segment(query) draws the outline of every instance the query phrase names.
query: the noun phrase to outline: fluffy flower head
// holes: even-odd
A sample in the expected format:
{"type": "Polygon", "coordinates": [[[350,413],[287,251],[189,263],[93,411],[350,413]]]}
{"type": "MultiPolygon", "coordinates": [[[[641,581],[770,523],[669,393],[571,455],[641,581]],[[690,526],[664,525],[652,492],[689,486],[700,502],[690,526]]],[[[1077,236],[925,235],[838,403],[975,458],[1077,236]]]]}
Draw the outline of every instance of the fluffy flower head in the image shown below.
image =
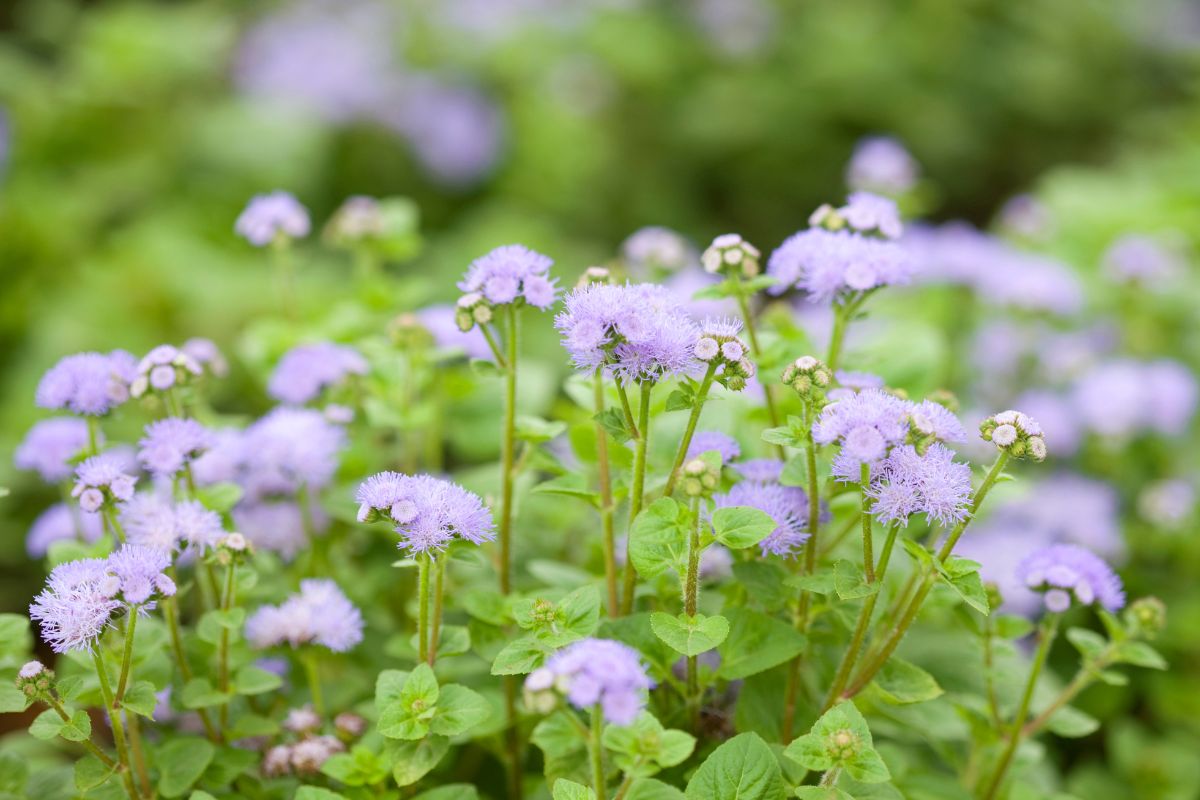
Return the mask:
{"type": "Polygon", "coordinates": [[[1116,612],[1125,605],[1125,596],[1121,580],[1107,563],[1089,550],[1077,545],[1055,544],[1031,553],[1017,568],[1018,577],[1026,587],[1044,593],[1044,601],[1049,611],[1060,612],[1069,608],[1072,598],[1084,605],[1099,604],[1109,612],[1116,612]]]}
{"type": "Polygon", "coordinates": [[[129,386],[134,378],[135,366],[133,357],[127,352],[118,350],[107,354],[87,352],[65,357],[44,374],[36,390],[36,402],[39,407],[50,409],[65,409],[81,415],[98,416],[106,414],[129,398],[129,386]]]}
{"type": "Polygon", "coordinates": [[[911,279],[914,269],[913,263],[904,249],[897,243],[867,236],[847,229],[834,231],[814,226],[790,237],[773,252],[768,262],[767,273],[777,281],[769,290],[773,294],[780,294],[793,287],[804,291],[812,303],[840,302],[845,298],[883,286],[905,284],[911,279]]]}
{"type": "Polygon", "coordinates": [[[273,192],[254,196],[241,213],[235,223],[235,232],[255,247],[264,247],[280,239],[302,238],[308,235],[311,226],[308,212],[292,194],[278,190],[273,192]]]}
{"type": "Polygon", "coordinates": [[[325,579],[310,579],[301,581],[299,593],[291,596],[279,606],[262,606],[246,620],[246,636],[251,645],[259,649],[287,643],[294,648],[306,644],[316,644],[337,652],[345,652],[361,642],[363,637],[363,620],[360,612],[348,599],[333,581],[325,579]]]}
{"type": "Polygon", "coordinates": [[[214,442],[213,433],[196,421],[189,418],[168,417],[146,425],[145,435],[139,442],[138,458],[144,467],[156,476],[163,477],[173,476],[210,448],[214,442]]]}
{"type": "Polygon", "coordinates": [[[89,445],[88,427],[85,421],[76,418],[62,417],[39,421],[32,427],[14,453],[14,464],[19,470],[36,470],[47,483],[54,483],[70,477],[74,470],[71,460],[89,445]]]}
{"type": "Polygon", "coordinates": [[[353,348],[328,342],[319,342],[293,348],[284,355],[270,378],[267,391],[276,400],[295,405],[301,405],[317,398],[324,389],[338,384],[351,375],[365,375],[368,370],[368,364],[361,354],[353,348]]]}
{"type": "Polygon", "coordinates": [[[108,626],[114,612],[122,605],[101,587],[107,576],[107,562],[102,559],[85,559],[60,564],[49,575],[46,588],[36,597],[30,607],[30,617],[39,623],[43,640],[57,653],[84,650],[91,651],[96,641],[108,626]]]}
{"type": "Polygon", "coordinates": [[[76,470],[76,483],[72,490],[72,496],[78,499],[83,511],[96,512],[106,503],[127,501],[132,499],[137,478],[125,472],[125,461],[119,453],[110,451],[87,459],[79,464],[76,470]]]}
{"type": "Polygon", "coordinates": [[[577,708],[587,709],[599,703],[606,721],[621,726],[630,725],[645,706],[646,700],[645,692],[653,686],[638,652],[629,646],[614,640],[587,638],[567,646],[549,658],[543,668],[534,671],[526,681],[529,688],[537,690],[555,687],[564,692],[569,702],[577,708]]]}
{"type": "Polygon", "coordinates": [[[906,525],[910,516],[916,513],[924,513],[930,522],[946,526],[965,520],[972,490],[970,466],[953,461],[953,452],[938,443],[933,443],[922,456],[912,445],[896,446],[881,466],[878,479],[871,483],[867,493],[874,499],[871,512],[880,522],[906,525]]]}
{"type": "Polygon", "coordinates": [[[400,548],[414,554],[443,550],[456,538],[476,544],[492,540],[495,535],[494,523],[490,512],[477,495],[451,482],[426,475],[410,476],[392,472],[385,472],[369,477],[358,489],[356,498],[359,503],[359,519],[363,521],[386,518],[395,524],[395,530],[401,536],[400,548]]]}
{"type": "Polygon", "coordinates": [[[557,291],[548,273],[553,261],[549,257],[520,245],[505,245],[497,248],[472,262],[458,288],[467,293],[478,293],[491,305],[504,305],[522,299],[528,304],[543,310],[553,304],[557,291]]]}

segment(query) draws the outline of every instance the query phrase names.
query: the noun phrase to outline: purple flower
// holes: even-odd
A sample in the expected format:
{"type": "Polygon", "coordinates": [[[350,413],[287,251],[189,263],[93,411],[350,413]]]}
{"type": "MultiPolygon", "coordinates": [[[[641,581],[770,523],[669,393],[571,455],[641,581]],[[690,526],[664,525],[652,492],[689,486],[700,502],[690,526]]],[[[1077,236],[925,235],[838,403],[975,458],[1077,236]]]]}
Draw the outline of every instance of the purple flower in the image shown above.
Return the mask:
{"type": "Polygon", "coordinates": [[[1103,264],[1108,277],[1120,283],[1142,283],[1148,285],[1160,285],[1181,273],[1183,268],[1178,254],[1153,237],[1131,234],[1117,239],[1103,255],[1103,264]]]}
{"type": "Polygon", "coordinates": [[[436,347],[443,350],[462,351],[468,359],[491,359],[492,353],[482,332],[474,327],[465,333],[458,327],[454,307],[447,305],[433,305],[416,312],[420,322],[432,336],[436,347]]]}
{"type": "Polygon", "coordinates": [[[46,588],[36,597],[30,607],[30,618],[40,623],[41,637],[57,653],[81,650],[91,651],[96,641],[108,626],[114,612],[121,607],[121,603],[101,588],[107,577],[107,562],[102,559],[84,559],[60,564],[49,575],[46,588]]]}
{"type": "Polygon", "coordinates": [[[646,692],[653,686],[637,650],[614,640],[586,638],[567,646],[550,657],[544,667],[530,674],[526,686],[533,690],[544,690],[553,685],[561,688],[572,705],[585,710],[600,703],[605,720],[619,727],[632,724],[646,704],[646,692]]]}
{"type": "Polygon", "coordinates": [[[458,288],[467,293],[480,293],[491,305],[511,304],[521,297],[530,305],[544,310],[553,304],[556,292],[553,281],[547,274],[554,261],[548,257],[520,245],[501,246],[473,261],[458,288]]]}
{"type": "Polygon", "coordinates": [[[102,583],[102,587],[114,597],[119,593],[124,602],[131,605],[143,605],[156,595],[167,597],[175,595],[176,589],[175,584],[165,572],[172,562],[169,553],[154,547],[149,547],[133,544],[126,544],[109,556],[106,563],[107,578],[102,583]]]}
{"type": "Polygon", "coordinates": [[[327,486],[337,468],[339,452],[345,444],[346,435],[343,429],[331,423],[318,411],[299,408],[277,407],[247,428],[242,438],[239,481],[251,499],[294,494],[304,487],[315,490],[327,486]]]}
{"type": "Polygon", "coordinates": [[[1170,360],[1140,362],[1129,359],[1118,359],[1095,367],[1080,378],[1072,392],[1073,404],[1086,427],[1104,436],[1127,437],[1149,430],[1169,435],[1178,435],[1186,430],[1195,411],[1198,393],[1196,378],[1185,366],[1170,360]]]}
{"type": "Polygon", "coordinates": [[[777,282],[767,290],[776,296],[793,287],[803,290],[814,303],[841,302],[844,298],[884,286],[908,283],[913,273],[913,262],[900,245],[847,230],[832,231],[815,227],[794,234],[773,252],[768,262],[767,274],[775,278],[777,282]]]}
{"type": "Polygon", "coordinates": [[[572,291],[565,299],[565,310],[556,317],[555,324],[576,368],[587,373],[603,366],[622,379],[656,381],[666,376],[686,373],[696,368],[697,362],[694,352],[700,331],[667,289],[649,284],[621,285],[591,284],[572,291]]]}
{"type": "Polygon", "coordinates": [[[265,605],[256,610],[246,621],[246,637],[253,647],[261,649],[286,643],[294,648],[304,644],[316,644],[337,652],[345,652],[361,642],[363,637],[363,620],[359,609],[351,603],[333,581],[325,579],[309,579],[301,581],[299,594],[293,595],[278,606],[265,605]]]}
{"type": "Polygon", "coordinates": [[[968,465],[953,461],[954,453],[938,443],[933,443],[923,455],[919,455],[914,447],[907,445],[894,448],[879,470],[879,477],[871,483],[867,493],[873,498],[871,513],[882,523],[898,523],[906,526],[910,515],[924,513],[929,521],[947,527],[966,518],[972,490],[971,471],[968,465]]]}
{"type": "Polygon", "coordinates": [[[1018,194],[1006,201],[999,214],[999,223],[1004,228],[1028,239],[1043,240],[1054,230],[1054,219],[1049,209],[1037,198],[1028,194],[1018,194]]]}
{"type": "MultiPolygon", "coordinates": [[[[305,531],[304,516],[297,501],[259,502],[240,502],[231,513],[235,527],[258,549],[276,552],[286,561],[290,561],[309,544],[305,531]]],[[[327,526],[327,519],[321,515],[319,507],[315,503],[310,506],[309,512],[315,532],[321,532],[327,526]]]]}
{"type": "Polygon", "coordinates": [[[125,472],[125,461],[119,453],[108,452],[86,459],[76,469],[76,482],[71,494],[78,499],[81,507],[84,511],[95,512],[108,502],[125,502],[132,498],[137,478],[125,472]]]}
{"type": "Polygon", "coordinates": [[[409,476],[393,472],[384,472],[372,476],[361,484],[356,494],[359,510],[358,519],[365,522],[382,517],[394,522],[396,531],[401,537],[399,548],[417,554],[443,550],[456,538],[476,544],[491,540],[495,537],[492,515],[477,495],[453,483],[426,475],[409,476]]]}
{"type": "Polygon", "coordinates": [[[740,456],[741,452],[739,443],[729,435],[718,431],[702,431],[696,433],[691,440],[686,455],[688,459],[694,458],[708,451],[715,451],[719,453],[722,463],[727,463],[735,460],[740,456]]]}
{"type": "Polygon", "coordinates": [[[931,400],[924,400],[913,405],[909,411],[909,420],[914,432],[924,437],[928,437],[943,442],[961,443],[968,440],[966,430],[956,415],[944,406],[931,400]]]}
{"type": "Polygon", "coordinates": [[[647,277],[658,271],[674,273],[687,267],[699,266],[699,255],[695,247],[680,234],[666,227],[650,226],[640,229],[629,236],[621,245],[622,256],[630,273],[642,277],[647,277]]]}
{"type": "Polygon", "coordinates": [[[307,236],[310,230],[310,219],[307,211],[290,192],[276,191],[254,196],[235,222],[235,232],[256,247],[264,247],[281,238],[286,239],[301,238],[307,236]]]}
{"type": "Polygon", "coordinates": [[[197,421],[189,418],[168,417],[146,425],[145,435],[140,441],[139,460],[148,471],[159,477],[170,477],[177,474],[214,444],[213,434],[197,421]]]}
{"type": "Polygon", "coordinates": [[[1037,550],[1025,558],[1017,568],[1018,577],[1028,588],[1044,593],[1044,601],[1048,611],[1063,612],[1071,605],[1072,597],[1084,606],[1098,603],[1109,612],[1116,612],[1125,605],[1125,597],[1121,580],[1105,561],[1087,549],[1076,545],[1056,544],[1037,550]]]}
{"type": "Polygon", "coordinates": [[[913,404],[878,389],[866,389],[858,393],[832,403],[824,408],[813,426],[813,440],[820,444],[838,443],[842,448],[835,460],[835,475],[844,481],[857,482],[860,478],[859,465],[864,464],[873,465],[882,459],[890,448],[904,441],[910,430],[908,420],[913,404]]]}
{"type": "Polygon", "coordinates": [[[89,446],[88,424],[77,418],[62,417],[39,421],[32,427],[14,453],[14,465],[19,469],[37,471],[46,482],[53,483],[67,479],[74,471],[74,466],[70,462],[82,451],[89,446]]]}
{"type": "Polygon", "coordinates": [[[875,232],[887,239],[898,239],[904,231],[899,211],[894,200],[864,191],[851,193],[847,200],[847,204],[838,210],[838,214],[852,229],[861,233],[875,232]]]}
{"type": "Polygon", "coordinates": [[[170,553],[184,546],[199,552],[215,546],[225,532],[219,513],[209,510],[197,501],[186,501],[174,504],[165,496],[151,492],[137,493],[128,503],[122,506],[119,518],[128,542],[170,553]]]}
{"type": "Polygon", "coordinates": [[[203,370],[199,362],[186,353],[172,345],[164,344],[155,347],[136,364],[136,378],[132,381],[130,391],[133,397],[140,397],[150,391],[165,392],[203,374],[203,370]]]}
{"type": "Polygon", "coordinates": [[[784,468],[784,461],[776,459],[763,458],[744,461],[736,465],[736,469],[746,481],[761,483],[778,483],[784,468]]]}
{"type": "Polygon", "coordinates": [[[1190,518],[1196,507],[1196,490],[1188,480],[1176,478],[1157,481],[1146,486],[1138,497],[1138,509],[1143,518],[1152,523],[1170,529],[1178,528],[1190,518]]]}
{"type": "Polygon", "coordinates": [[[210,339],[199,337],[194,337],[187,340],[181,347],[183,353],[216,377],[224,377],[228,371],[228,363],[215,343],[210,339]]]}
{"type": "Polygon", "coordinates": [[[195,481],[201,485],[211,485],[217,483],[238,481],[242,460],[244,431],[232,428],[213,430],[213,443],[207,451],[192,462],[192,470],[195,481]]]}
{"type": "Polygon", "coordinates": [[[41,378],[36,393],[36,402],[39,407],[50,409],[65,409],[81,415],[102,416],[129,398],[129,386],[134,377],[134,358],[125,351],[116,350],[108,354],[86,352],[64,357],[41,378]]]}
{"type": "Polygon", "coordinates": [[[88,543],[96,542],[103,535],[103,523],[99,514],[85,512],[62,503],[58,503],[48,508],[37,517],[32,524],[26,538],[26,550],[31,558],[40,558],[46,555],[51,544],[56,541],[81,540],[88,543]]]}
{"type": "Polygon", "coordinates": [[[807,522],[809,503],[806,493],[798,487],[787,487],[772,483],[761,483],[745,480],[732,487],[728,493],[713,496],[716,508],[743,506],[757,508],[770,516],[778,526],[759,545],[763,557],[772,554],[787,558],[795,556],[809,537],[807,522]]]}
{"type": "Polygon", "coordinates": [[[353,348],[328,342],[320,342],[293,348],[284,355],[270,378],[268,393],[277,400],[299,406],[315,399],[327,388],[339,384],[350,375],[365,375],[368,371],[368,364],[361,354],[353,348]]]}
{"type": "Polygon", "coordinates": [[[856,146],[846,171],[846,182],[851,188],[893,194],[901,194],[913,188],[919,178],[919,166],[902,144],[895,138],[884,136],[872,136],[860,140],[856,146]]]}

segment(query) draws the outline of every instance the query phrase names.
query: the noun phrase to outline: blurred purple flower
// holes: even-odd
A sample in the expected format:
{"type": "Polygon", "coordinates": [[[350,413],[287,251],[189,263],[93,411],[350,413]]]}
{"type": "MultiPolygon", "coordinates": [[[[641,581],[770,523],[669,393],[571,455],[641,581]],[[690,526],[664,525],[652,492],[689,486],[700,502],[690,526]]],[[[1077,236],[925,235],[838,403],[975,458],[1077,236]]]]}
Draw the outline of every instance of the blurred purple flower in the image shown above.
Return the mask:
{"type": "Polygon", "coordinates": [[[77,414],[96,416],[104,415],[129,398],[129,386],[134,378],[135,359],[125,351],[117,350],[107,354],[87,352],[64,357],[42,377],[36,391],[36,402],[39,407],[50,409],[67,409],[77,414]]]}
{"type": "Polygon", "coordinates": [[[46,483],[55,483],[69,478],[74,473],[74,465],[70,462],[89,446],[88,424],[83,420],[67,417],[40,420],[32,426],[14,453],[14,464],[19,470],[36,470],[46,483]]]}
{"type": "Polygon", "coordinates": [[[63,503],[58,503],[51,506],[39,515],[32,524],[26,538],[26,551],[31,558],[41,558],[46,555],[51,544],[56,541],[80,540],[87,543],[93,543],[103,535],[103,523],[100,514],[86,512],[63,503]]]}
{"type": "Polygon", "coordinates": [[[892,195],[904,193],[913,188],[919,177],[919,166],[902,144],[895,138],[883,136],[874,136],[861,139],[857,144],[846,170],[846,182],[852,189],[874,191],[892,195]]]}
{"type": "Polygon", "coordinates": [[[325,389],[340,384],[351,375],[366,375],[369,368],[366,359],[354,348],[329,342],[318,342],[294,347],[286,352],[272,374],[268,386],[268,393],[277,400],[288,404],[301,405],[316,399],[325,389]]]}

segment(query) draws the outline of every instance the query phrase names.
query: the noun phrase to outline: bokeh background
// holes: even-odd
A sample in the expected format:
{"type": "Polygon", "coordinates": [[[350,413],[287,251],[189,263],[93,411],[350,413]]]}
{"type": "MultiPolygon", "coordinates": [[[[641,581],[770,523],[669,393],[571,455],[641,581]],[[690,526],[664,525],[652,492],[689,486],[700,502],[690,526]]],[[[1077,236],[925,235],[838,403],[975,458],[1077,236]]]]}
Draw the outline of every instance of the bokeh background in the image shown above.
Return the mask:
{"type": "MultiPolygon", "coordinates": [[[[1158,593],[1169,603],[1168,675],[1139,676],[1135,691],[1094,690],[1089,710],[1118,722],[1062,750],[1079,796],[1200,797],[1200,595],[1197,590],[1195,372],[1200,365],[1200,8],[1186,1],[1042,0],[771,2],[767,0],[355,0],[246,3],[220,0],[166,3],[9,0],[0,6],[0,484],[0,608],[20,611],[42,580],[25,549],[25,530],[57,494],[12,466],[10,455],[39,413],[31,402],[39,375],[62,355],[84,349],[133,351],[198,335],[213,338],[234,364],[214,403],[243,411],[267,408],[261,374],[274,354],[258,320],[278,308],[267,258],[234,235],[232,223],[250,195],[278,188],[295,193],[320,225],[350,194],[408,197],[419,210],[419,228],[388,266],[391,283],[362,292],[349,257],[313,238],[297,250],[300,304],[335,334],[359,305],[397,312],[455,296],[453,282],[473,256],[514,240],[554,255],[566,284],[588,264],[613,262],[629,234],[647,225],[666,225],[701,246],[717,234],[736,230],[768,251],[801,226],[819,203],[843,200],[851,156],[864,137],[888,135],[906,147],[918,172],[894,190],[910,215],[924,221],[909,240],[928,268],[921,285],[885,302],[858,340],[859,366],[918,391],[949,385],[974,409],[1020,400],[1047,428],[1054,457],[1028,491],[1011,496],[974,540],[981,560],[994,564],[1052,538],[1084,541],[1119,561],[1133,594],[1158,593]],[[1100,752],[1107,771],[1087,765],[1100,752]]],[[[552,369],[564,369],[550,342],[543,350],[552,369]]]]}

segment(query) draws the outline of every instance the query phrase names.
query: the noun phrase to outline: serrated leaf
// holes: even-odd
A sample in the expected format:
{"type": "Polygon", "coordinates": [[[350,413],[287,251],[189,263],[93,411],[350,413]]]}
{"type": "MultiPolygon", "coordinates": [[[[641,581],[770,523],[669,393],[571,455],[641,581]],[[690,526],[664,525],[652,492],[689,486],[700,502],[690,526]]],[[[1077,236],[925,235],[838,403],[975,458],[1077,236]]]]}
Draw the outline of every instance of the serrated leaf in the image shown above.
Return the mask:
{"type": "Polygon", "coordinates": [[[977,562],[955,556],[951,556],[944,561],[940,571],[947,584],[970,606],[985,616],[991,613],[986,591],[978,571],[980,566],[977,562]]]}
{"type": "Polygon", "coordinates": [[[697,770],[689,782],[685,793],[688,800],[783,800],[784,786],[779,766],[770,748],[756,733],[743,733],[727,741],[714,750],[697,770]]]}
{"type": "Polygon", "coordinates": [[[181,702],[184,707],[190,709],[205,708],[225,704],[233,695],[223,693],[213,687],[207,678],[194,678],[184,686],[181,696],[181,702]]]}
{"type": "Polygon", "coordinates": [[[657,637],[677,652],[687,656],[693,656],[717,647],[725,639],[729,632],[729,621],[723,616],[709,617],[699,613],[692,618],[683,613],[677,617],[661,612],[651,613],[651,627],[657,637]]]}
{"type": "Polygon", "coordinates": [[[805,637],[792,626],[774,617],[750,609],[730,608],[726,612],[729,622],[729,634],[719,647],[721,662],[717,672],[718,676],[725,680],[738,680],[763,672],[787,661],[799,654],[805,645],[805,637]]]}
{"type": "Polygon", "coordinates": [[[441,687],[436,706],[436,712],[430,723],[430,730],[435,734],[452,737],[465,733],[491,716],[491,706],[480,694],[466,687],[454,684],[441,687]]]}
{"type": "Polygon", "coordinates": [[[865,575],[855,564],[847,560],[842,559],[835,562],[834,567],[834,585],[835,591],[840,599],[845,600],[864,598],[877,593],[880,587],[880,582],[867,583],[865,575]]]}
{"type": "Polygon", "coordinates": [[[37,739],[47,741],[56,738],[66,723],[54,709],[46,709],[38,715],[30,725],[28,731],[30,735],[37,739]]]}
{"type": "Polygon", "coordinates": [[[552,800],[595,800],[596,794],[592,788],[568,779],[561,778],[554,782],[552,790],[552,800]]]}
{"type": "Polygon", "coordinates": [[[676,787],[653,778],[637,778],[631,784],[629,790],[625,796],[625,800],[686,800],[686,795],[676,787]]]}
{"type": "Polygon", "coordinates": [[[114,775],[117,769],[117,765],[107,766],[94,756],[88,755],[76,762],[74,769],[74,786],[81,792],[86,792],[102,785],[114,775]]]}
{"type": "Polygon", "coordinates": [[[198,736],[173,739],[157,749],[155,761],[160,771],[158,790],[165,797],[178,797],[190,788],[200,777],[211,762],[216,751],[214,744],[198,736]]]}
{"type": "Polygon", "coordinates": [[[276,674],[252,665],[246,665],[239,669],[234,678],[234,691],[241,695],[256,695],[275,690],[282,686],[282,678],[276,674]]]}
{"type": "Polygon", "coordinates": [[[629,544],[629,556],[642,578],[652,578],[672,569],[680,571],[687,557],[688,531],[686,527],[688,512],[672,498],[661,498],[639,513],[633,524],[629,544]]]}
{"type": "Polygon", "coordinates": [[[148,681],[137,681],[127,688],[127,692],[120,703],[124,708],[144,717],[151,718],[157,705],[156,691],[153,684],[148,681]]]}
{"type": "Polygon", "coordinates": [[[518,638],[506,645],[497,655],[492,664],[491,675],[514,675],[527,674],[540,666],[553,649],[537,640],[532,634],[518,638]]]}
{"type": "Polygon", "coordinates": [[[874,685],[889,702],[897,704],[907,704],[924,702],[941,696],[944,692],[933,677],[929,673],[913,664],[892,655],[879,671],[874,680],[874,685]]]}
{"type": "Polygon", "coordinates": [[[599,424],[614,441],[620,444],[629,441],[632,437],[624,415],[619,409],[609,408],[593,416],[593,420],[599,424]]]}
{"type": "Polygon", "coordinates": [[[713,514],[712,521],[713,531],[717,540],[731,549],[742,549],[758,544],[778,527],[778,523],[768,514],[759,509],[748,506],[719,507],[713,514]]]}
{"type": "Polygon", "coordinates": [[[386,753],[393,765],[392,770],[393,778],[400,787],[408,786],[418,781],[436,766],[449,750],[449,739],[441,736],[429,736],[417,741],[389,742],[386,753]]]}

